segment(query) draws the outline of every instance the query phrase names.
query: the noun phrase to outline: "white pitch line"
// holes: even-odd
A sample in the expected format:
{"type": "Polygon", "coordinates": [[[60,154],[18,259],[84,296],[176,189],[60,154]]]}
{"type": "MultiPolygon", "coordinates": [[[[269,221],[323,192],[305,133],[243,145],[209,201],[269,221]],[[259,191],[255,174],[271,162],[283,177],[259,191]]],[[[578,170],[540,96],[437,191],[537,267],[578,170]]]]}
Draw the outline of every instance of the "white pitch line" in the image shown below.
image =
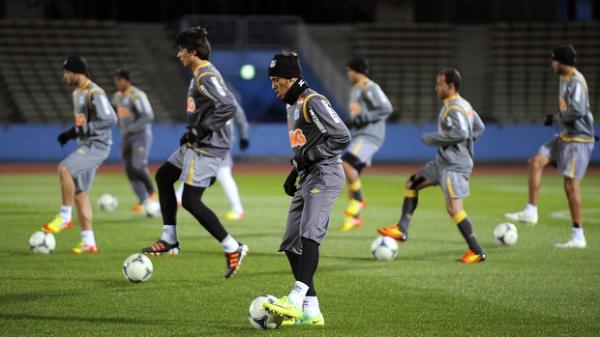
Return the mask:
{"type": "MultiPolygon", "coordinates": [[[[584,209],[584,223],[600,223],[600,219],[598,218],[594,218],[586,217],[586,215],[590,216],[590,213],[595,214],[600,214],[600,208],[593,208],[589,209],[584,209]]],[[[571,219],[570,212],[569,210],[565,210],[561,211],[557,211],[550,214],[551,217],[555,219],[565,220],[569,220],[571,219]]]]}

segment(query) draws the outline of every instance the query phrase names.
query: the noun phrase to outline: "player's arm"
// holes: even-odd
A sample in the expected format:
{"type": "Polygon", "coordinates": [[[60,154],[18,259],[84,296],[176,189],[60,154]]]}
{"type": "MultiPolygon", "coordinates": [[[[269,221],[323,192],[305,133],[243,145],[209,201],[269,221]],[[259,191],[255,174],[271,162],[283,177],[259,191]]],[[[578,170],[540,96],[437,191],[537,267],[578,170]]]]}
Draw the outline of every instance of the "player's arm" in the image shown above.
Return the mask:
{"type": "Polygon", "coordinates": [[[200,92],[213,101],[215,108],[213,113],[207,115],[195,126],[200,133],[206,133],[223,128],[228,121],[233,118],[237,110],[235,98],[231,92],[225,88],[225,87],[217,77],[217,76],[211,75],[201,77],[198,85],[200,92]]]}
{"type": "Polygon", "coordinates": [[[393,108],[389,100],[380,87],[376,85],[374,85],[367,88],[365,94],[365,99],[370,110],[365,112],[368,116],[369,123],[374,123],[383,120],[387,119],[392,112],[393,112],[393,108]]]}
{"type": "Polygon", "coordinates": [[[236,112],[233,118],[234,123],[237,129],[240,139],[248,139],[248,133],[249,125],[244,111],[240,104],[239,104],[236,99],[235,103],[236,107],[236,112]]]}
{"type": "Polygon", "coordinates": [[[314,97],[308,102],[307,111],[311,119],[311,122],[315,124],[324,136],[326,141],[311,148],[306,149],[303,155],[305,159],[309,164],[341,154],[350,142],[351,138],[350,133],[344,123],[326,100],[318,97],[314,97]]]}
{"type": "Polygon", "coordinates": [[[463,141],[469,138],[469,124],[463,112],[456,109],[451,109],[444,118],[441,123],[441,130],[438,132],[433,132],[427,133],[422,136],[422,141],[426,144],[432,146],[446,146],[455,144],[463,141]]]}
{"type": "Polygon", "coordinates": [[[477,140],[480,136],[485,130],[485,126],[480,117],[475,110],[474,112],[473,110],[473,127],[472,138],[477,140]]]}
{"type": "Polygon", "coordinates": [[[582,84],[579,81],[573,80],[568,83],[567,88],[567,105],[566,110],[558,113],[558,118],[561,123],[571,123],[585,116],[587,111],[587,103],[585,97],[584,89],[582,84]]]}
{"type": "Polygon", "coordinates": [[[150,103],[146,95],[141,93],[132,97],[132,101],[138,113],[138,118],[132,123],[128,126],[127,131],[129,133],[135,133],[144,130],[147,125],[151,124],[154,119],[154,113],[150,103]]]}
{"type": "Polygon", "coordinates": [[[88,133],[93,135],[98,134],[105,130],[112,128],[117,122],[117,117],[114,110],[111,105],[105,93],[98,91],[92,94],[92,104],[94,105],[96,112],[96,120],[88,122],[88,133]]]}

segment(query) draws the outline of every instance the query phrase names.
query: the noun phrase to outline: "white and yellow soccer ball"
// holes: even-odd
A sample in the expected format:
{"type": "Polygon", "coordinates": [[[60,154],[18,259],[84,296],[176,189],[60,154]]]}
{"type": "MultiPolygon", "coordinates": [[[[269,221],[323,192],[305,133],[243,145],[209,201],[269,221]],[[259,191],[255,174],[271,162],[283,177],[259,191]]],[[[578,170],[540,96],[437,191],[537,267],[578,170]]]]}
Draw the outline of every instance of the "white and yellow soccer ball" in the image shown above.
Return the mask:
{"type": "Polygon", "coordinates": [[[372,242],[371,247],[371,252],[373,256],[376,260],[392,260],[396,258],[398,251],[398,245],[395,239],[385,236],[379,236],[372,242]]]}
{"type": "Polygon", "coordinates": [[[29,240],[30,251],[35,254],[50,254],[55,250],[56,246],[56,241],[54,235],[50,233],[46,233],[42,231],[38,231],[33,233],[29,240]]]}
{"type": "Polygon", "coordinates": [[[511,246],[517,242],[518,238],[518,233],[517,228],[514,224],[510,223],[501,223],[495,227],[493,234],[495,240],[499,243],[504,245],[511,246]]]}
{"type": "Polygon", "coordinates": [[[277,299],[274,295],[261,295],[253,300],[250,305],[248,313],[248,319],[251,325],[255,328],[261,330],[271,329],[275,329],[279,327],[283,321],[283,317],[279,315],[268,313],[263,306],[263,303],[266,302],[274,303],[277,299]]]}
{"type": "Polygon", "coordinates": [[[144,212],[145,213],[147,217],[157,217],[161,215],[161,208],[159,202],[155,200],[150,199],[146,199],[143,204],[144,212]]]}
{"type": "Polygon", "coordinates": [[[142,254],[137,253],[128,257],[124,262],[122,267],[122,271],[124,275],[127,280],[133,283],[137,283],[144,282],[150,279],[152,275],[153,271],[153,265],[150,259],[146,256],[142,254]]]}
{"type": "Polygon", "coordinates": [[[117,198],[113,195],[109,193],[104,193],[98,198],[97,203],[99,209],[103,211],[109,212],[113,212],[117,209],[118,203],[117,198]]]}

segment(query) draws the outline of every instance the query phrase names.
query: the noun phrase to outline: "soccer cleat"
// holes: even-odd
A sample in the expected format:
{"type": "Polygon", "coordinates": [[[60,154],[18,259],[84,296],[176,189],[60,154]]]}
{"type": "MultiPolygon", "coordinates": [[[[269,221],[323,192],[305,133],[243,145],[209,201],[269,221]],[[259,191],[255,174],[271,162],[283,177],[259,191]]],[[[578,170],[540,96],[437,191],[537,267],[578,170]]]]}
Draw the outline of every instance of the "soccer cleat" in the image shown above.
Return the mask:
{"type": "Polygon", "coordinates": [[[285,296],[272,303],[266,301],[262,304],[265,310],[272,314],[277,314],[286,317],[290,319],[297,320],[301,319],[303,315],[303,309],[295,305],[291,302],[287,296],[285,296]]]}
{"type": "Polygon", "coordinates": [[[66,221],[59,215],[57,215],[52,221],[46,224],[42,227],[42,231],[49,233],[55,234],[61,231],[62,230],[67,230],[72,228],[73,224],[71,220],[67,221],[66,221]]]}
{"type": "Polygon", "coordinates": [[[469,249],[466,253],[459,261],[460,262],[465,264],[469,264],[481,262],[485,261],[487,255],[483,254],[477,254],[473,251],[469,249]]]}
{"type": "Polygon", "coordinates": [[[155,192],[151,194],[150,193],[149,199],[152,200],[156,201],[158,200],[158,196],[156,192],[155,192]]]}
{"type": "Polygon", "coordinates": [[[349,231],[363,226],[363,219],[358,216],[346,216],[343,224],[338,227],[338,230],[343,231],[349,231]]]}
{"type": "Polygon", "coordinates": [[[135,213],[136,213],[140,214],[144,212],[144,208],[142,204],[136,204],[130,209],[135,213]]]}
{"type": "Polygon", "coordinates": [[[555,244],[556,249],[557,248],[577,248],[582,249],[586,248],[586,242],[585,238],[581,239],[577,239],[573,238],[572,239],[563,243],[559,243],[555,244]]]}
{"type": "Polygon", "coordinates": [[[397,223],[396,225],[392,225],[387,227],[381,227],[377,229],[377,232],[382,235],[390,237],[398,241],[402,241],[403,242],[407,240],[407,237],[405,233],[403,233],[400,229],[400,227],[397,223]]]}
{"type": "Polygon", "coordinates": [[[351,199],[349,204],[344,213],[345,216],[357,216],[360,212],[360,211],[366,207],[367,202],[366,198],[361,201],[355,199],[351,199]]]}
{"type": "Polygon", "coordinates": [[[171,256],[179,255],[180,251],[180,246],[178,241],[174,244],[170,244],[163,240],[158,240],[149,247],[143,248],[142,251],[143,254],[153,256],[159,256],[165,253],[171,256]]]}
{"type": "Polygon", "coordinates": [[[325,325],[325,321],[323,315],[321,314],[315,317],[309,317],[305,314],[303,314],[301,318],[296,320],[297,319],[287,318],[283,320],[281,325],[284,326],[300,325],[319,326],[323,326],[325,325]]]}
{"type": "Polygon", "coordinates": [[[86,253],[93,254],[97,253],[98,250],[96,245],[87,245],[82,242],[81,241],[78,245],[70,250],[70,253],[78,255],[86,253]]]}
{"type": "Polygon", "coordinates": [[[538,217],[537,213],[533,215],[529,214],[528,212],[522,211],[521,212],[509,213],[505,213],[505,218],[511,221],[515,222],[519,222],[531,225],[536,225],[538,222],[538,217]]]}
{"type": "Polygon", "coordinates": [[[244,219],[244,212],[236,212],[232,210],[225,214],[225,219],[229,221],[233,221],[242,220],[244,219]]]}
{"type": "Polygon", "coordinates": [[[226,261],[227,268],[225,274],[225,278],[230,278],[236,273],[240,266],[242,261],[247,254],[248,246],[238,242],[240,247],[235,252],[229,253],[225,253],[226,261]]]}

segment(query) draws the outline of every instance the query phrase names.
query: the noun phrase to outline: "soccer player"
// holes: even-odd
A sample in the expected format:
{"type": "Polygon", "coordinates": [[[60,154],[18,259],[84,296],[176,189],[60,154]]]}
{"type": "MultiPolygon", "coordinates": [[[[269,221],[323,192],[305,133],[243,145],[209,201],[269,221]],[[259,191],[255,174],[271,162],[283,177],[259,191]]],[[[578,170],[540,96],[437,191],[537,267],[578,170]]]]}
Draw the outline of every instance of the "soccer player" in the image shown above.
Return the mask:
{"type": "Polygon", "coordinates": [[[238,269],[248,250],[247,246],[239,242],[227,232],[214,212],[206,206],[202,200],[202,196],[205,190],[214,183],[217,172],[231,146],[231,134],[227,123],[236,113],[236,100],[225,84],[220,73],[209,61],[211,49],[206,30],[200,27],[192,27],[178,34],[175,41],[178,48],[177,56],[183,65],[193,71],[193,78],[190,83],[187,102],[187,131],[180,140],[180,146],[157,171],[156,178],[163,221],[163,232],[161,238],[151,246],[143,249],[143,252],[149,255],[159,255],[165,253],[176,255],[180,249],[176,229],[176,221],[177,203],[173,184],[179,179],[185,183],[183,193],[182,204],[215,239],[221,243],[225,251],[226,265],[225,277],[230,278],[238,269]]]}
{"type": "Polygon", "coordinates": [[[531,157],[528,164],[529,170],[528,182],[529,196],[528,203],[523,211],[504,214],[508,220],[537,225],[538,219],[537,201],[544,168],[549,164],[557,168],[564,178],[564,188],[568,201],[572,222],[572,231],[571,240],[554,245],[559,248],[586,248],[586,243],[581,214],[581,205],[580,182],[583,178],[586,171],[595,142],[594,121],[590,108],[587,83],[584,77],[575,67],[577,54],[573,46],[569,45],[559,47],[553,50],[551,68],[559,77],[558,113],[546,115],[545,125],[558,127],[562,131],[539,149],[538,153],[531,157]]]}
{"type": "Polygon", "coordinates": [[[362,226],[363,222],[359,215],[361,210],[366,206],[366,200],[363,195],[360,175],[363,169],[371,164],[371,159],[383,143],[385,135],[385,123],[387,118],[393,111],[392,105],[378,84],[368,78],[369,68],[367,60],[362,58],[355,58],[348,63],[346,71],[347,78],[353,85],[350,95],[349,113],[352,132],[352,142],[343,154],[343,167],[349,186],[349,204],[344,213],[344,223],[337,229],[347,231],[362,226]]]}
{"type": "Polygon", "coordinates": [[[324,319],[321,313],[313,279],[319,261],[319,247],[327,232],[330,213],[335,202],[344,187],[344,176],[340,155],[350,141],[349,131],[325,97],[311,89],[303,78],[300,64],[296,53],[285,51],[280,54],[276,54],[270,64],[269,75],[273,90],[278,98],[286,103],[289,137],[293,154],[292,163],[294,167],[284,182],[284,191],[292,198],[287,221],[287,225],[280,250],[286,253],[293,274],[296,281],[289,294],[279,299],[274,304],[264,303],[265,308],[271,312],[287,317],[286,324],[310,325],[324,325],[324,319]]]}
{"type": "Polygon", "coordinates": [[[474,141],[484,132],[484,126],[481,120],[468,101],[459,95],[459,90],[461,83],[460,73],[455,69],[447,69],[439,72],[436,78],[435,90],[438,97],[443,102],[438,119],[438,131],[424,134],[421,139],[427,145],[437,147],[437,155],[435,159],[429,162],[418,172],[410,176],[406,183],[405,197],[403,202],[401,218],[397,224],[387,227],[378,228],[379,233],[393,238],[400,241],[406,241],[408,237],[408,227],[418,202],[418,194],[421,189],[438,184],[445,195],[447,212],[457,225],[469,248],[467,252],[459,261],[463,263],[477,263],[485,260],[486,256],[473,231],[471,222],[463,208],[463,199],[469,195],[469,177],[472,171],[474,151],[474,141]]]}
{"type": "Polygon", "coordinates": [[[117,122],[117,117],[104,91],[89,78],[87,61],[82,56],[70,56],[63,63],[63,77],[66,83],[76,87],[72,94],[73,100],[75,125],[58,135],[57,139],[62,147],[70,140],[77,139],[78,148],[64,159],[58,166],[62,196],[62,204],[59,214],[50,222],[43,226],[43,231],[50,233],[57,233],[64,229],[70,229],[72,225],[72,204],[76,204],[82,239],[79,245],[71,249],[73,254],[94,253],[98,251],[92,226],[92,208],[88,197],[96,170],[109,155],[112,142],[112,134],[111,129],[117,122]]]}
{"type": "MultiPolygon", "coordinates": [[[[230,151],[229,150],[217,173],[217,180],[221,185],[231,205],[231,210],[225,214],[225,219],[231,221],[243,220],[244,216],[244,211],[240,197],[238,188],[232,174],[233,159],[230,151]]],[[[251,145],[248,138],[248,123],[242,107],[236,103],[237,110],[232,123],[231,121],[226,124],[230,127],[232,135],[234,134],[234,124],[238,131],[240,139],[239,144],[241,150],[244,151],[251,145]]],[[[176,191],[176,195],[178,204],[181,204],[184,184],[181,182],[176,191]]]]}
{"type": "Polygon", "coordinates": [[[152,133],[151,126],[154,116],[152,108],[146,94],[138,88],[132,85],[129,72],[125,69],[117,69],[113,80],[118,91],[113,94],[112,104],[116,107],[122,137],[121,150],[121,156],[124,161],[126,174],[138,199],[138,203],[131,209],[137,213],[142,213],[147,202],[156,199],[154,189],[148,172],[148,158],[152,140],[152,133]]]}

